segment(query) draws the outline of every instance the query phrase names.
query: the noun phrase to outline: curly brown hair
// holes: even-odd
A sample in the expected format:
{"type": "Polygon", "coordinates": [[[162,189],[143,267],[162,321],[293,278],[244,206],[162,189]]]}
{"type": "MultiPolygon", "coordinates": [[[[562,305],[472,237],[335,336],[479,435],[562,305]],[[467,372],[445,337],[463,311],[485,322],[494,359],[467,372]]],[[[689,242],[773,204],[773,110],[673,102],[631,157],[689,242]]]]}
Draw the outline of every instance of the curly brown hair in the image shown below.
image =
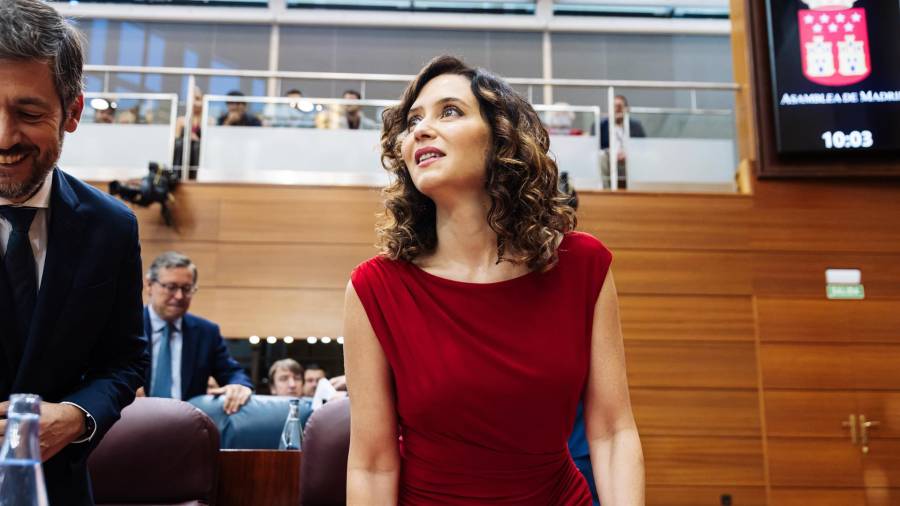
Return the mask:
{"type": "Polygon", "coordinates": [[[399,104],[385,110],[382,116],[384,124],[381,139],[381,163],[394,177],[392,183],[383,190],[385,209],[377,228],[381,253],[389,258],[410,261],[421,255],[433,252],[437,245],[436,210],[434,202],[415,187],[400,152],[401,143],[407,132],[407,114],[424,86],[435,77],[446,74],[460,75],[468,79],[492,136],[491,147],[487,157],[487,174],[485,188],[491,202],[486,221],[497,236],[498,260],[525,264],[531,271],[545,271],[558,261],[557,248],[565,233],[575,229],[575,211],[566,204],[567,196],[559,192],[557,164],[548,156],[549,136],[533,107],[504,81],[487,70],[469,67],[456,57],[444,55],[433,59],[424,67],[403,92],[399,104]]]}

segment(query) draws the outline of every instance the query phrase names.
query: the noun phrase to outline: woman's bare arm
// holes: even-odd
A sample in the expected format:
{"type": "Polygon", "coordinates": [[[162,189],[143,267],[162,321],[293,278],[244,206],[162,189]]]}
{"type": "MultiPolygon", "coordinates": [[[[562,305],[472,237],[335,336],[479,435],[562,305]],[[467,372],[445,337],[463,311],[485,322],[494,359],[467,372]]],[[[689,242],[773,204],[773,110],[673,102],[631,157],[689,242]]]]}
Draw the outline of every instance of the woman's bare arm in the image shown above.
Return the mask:
{"type": "Polygon", "coordinates": [[[344,345],[346,380],[351,403],[351,431],[347,481],[347,506],[396,506],[398,499],[400,464],[398,444],[398,428],[395,402],[389,365],[352,283],[348,283],[345,296],[344,321],[344,345]]]}
{"type": "Polygon", "coordinates": [[[624,349],[619,317],[617,293],[611,270],[607,276],[595,307],[593,328],[589,379],[585,400],[585,419],[587,436],[590,446],[590,455],[601,504],[605,506],[644,506],[644,469],[642,449],[631,407],[626,375],[624,349]]]}

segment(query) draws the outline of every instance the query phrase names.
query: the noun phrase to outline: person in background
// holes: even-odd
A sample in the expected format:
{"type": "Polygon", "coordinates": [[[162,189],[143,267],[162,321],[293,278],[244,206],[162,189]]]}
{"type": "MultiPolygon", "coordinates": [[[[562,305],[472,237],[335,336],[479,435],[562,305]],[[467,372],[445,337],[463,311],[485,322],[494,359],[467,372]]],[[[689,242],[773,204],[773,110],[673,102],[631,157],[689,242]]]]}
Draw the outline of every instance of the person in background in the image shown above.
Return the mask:
{"type": "Polygon", "coordinates": [[[116,119],[116,123],[121,124],[135,124],[138,122],[139,114],[139,106],[135,106],[135,107],[123,110],[118,114],[116,119]]]}
{"type": "Polygon", "coordinates": [[[116,120],[116,103],[111,99],[105,99],[98,101],[102,104],[105,103],[106,107],[94,109],[94,123],[99,124],[113,124],[116,120]]]}
{"type": "Polygon", "coordinates": [[[304,372],[303,367],[293,359],[287,358],[274,362],[271,366],[268,373],[270,395],[299,397],[303,394],[304,378],[304,372]]]}
{"type": "MultiPolygon", "coordinates": [[[[137,218],[124,204],[57,168],[65,135],[78,129],[84,107],[82,35],[49,4],[39,0],[1,0],[0,9],[0,261],[0,435],[5,433],[11,393],[31,393],[41,396],[39,438],[41,463],[50,505],[93,506],[87,462],[92,451],[119,418],[121,410],[132,403],[147,365],[147,345],[141,331],[141,260],[137,218]]],[[[65,145],[80,142],[73,136],[65,145]]]]}
{"type": "Polygon", "coordinates": [[[150,346],[151,364],[146,372],[145,393],[150,396],[187,400],[207,393],[208,377],[213,376],[221,387],[208,393],[224,396],[224,411],[229,414],[237,412],[250,398],[252,383],[241,367],[230,355],[217,325],[188,312],[193,296],[197,291],[198,269],[186,255],[171,251],[160,254],[151,264],[145,277],[149,303],[144,309],[144,330],[150,346]]]}
{"type": "MultiPolygon", "coordinates": [[[[189,162],[192,169],[197,167],[199,163],[200,140],[202,131],[201,123],[202,119],[203,93],[201,89],[195,86],[193,92],[191,115],[190,142],[190,147],[189,162]]],[[[174,165],[177,167],[182,166],[185,120],[185,116],[179,116],[176,120],[176,132],[174,154],[174,165]]],[[[195,176],[195,171],[191,173],[195,176]]]]}
{"type": "Polygon", "coordinates": [[[267,126],[276,127],[305,128],[316,128],[315,119],[316,115],[313,102],[306,100],[302,100],[303,96],[299,89],[291,89],[284,95],[291,101],[287,103],[279,103],[267,104],[265,117],[270,118],[267,126]]]}
{"type": "MultiPolygon", "coordinates": [[[[380,128],[378,123],[362,113],[362,107],[357,104],[343,106],[344,113],[339,120],[338,128],[345,129],[362,129],[367,130],[380,128]]],[[[361,100],[361,94],[355,90],[348,90],[343,93],[342,98],[346,100],[361,100]]]]}
{"type": "MultiPolygon", "coordinates": [[[[624,117],[629,107],[626,96],[618,95],[614,99],[614,115],[615,119],[614,132],[617,143],[618,188],[623,189],[627,188],[627,138],[638,137],[647,137],[642,124],[637,119],[629,118],[628,129],[628,135],[626,136],[624,117]]],[[[601,176],[605,188],[611,188],[610,184],[609,141],[609,122],[608,118],[601,121],[600,128],[600,147],[603,152],[601,159],[601,176]]]]}
{"type": "MultiPolygon", "coordinates": [[[[247,103],[242,101],[230,101],[226,103],[227,111],[219,117],[217,123],[221,126],[262,126],[261,121],[254,115],[250,114],[247,110],[247,103]]],[[[243,97],[244,93],[234,90],[227,93],[228,96],[235,97],[243,97]]]]}
{"type": "Polygon", "coordinates": [[[317,364],[313,363],[307,365],[303,374],[303,381],[302,394],[306,397],[314,397],[319,380],[327,377],[326,372],[322,367],[317,364]]]}

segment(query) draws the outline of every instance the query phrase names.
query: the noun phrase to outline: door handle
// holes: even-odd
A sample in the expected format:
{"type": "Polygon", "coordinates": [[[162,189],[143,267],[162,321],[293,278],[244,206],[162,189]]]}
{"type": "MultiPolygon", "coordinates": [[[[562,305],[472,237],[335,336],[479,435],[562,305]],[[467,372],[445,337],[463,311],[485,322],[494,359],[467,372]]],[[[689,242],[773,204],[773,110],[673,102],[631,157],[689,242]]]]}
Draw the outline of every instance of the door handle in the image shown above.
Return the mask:
{"type": "Polygon", "coordinates": [[[867,454],[869,451],[869,429],[879,426],[881,422],[875,421],[870,421],[866,419],[865,415],[861,414],[860,413],[859,418],[860,431],[862,447],[862,453],[867,454]]]}
{"type": "Polygon", "coordinates": [[[850,431],[851,441],[855,446],[858,442],[858,438],[856,418],[856,414],[851,414],[848,416],[848,420],[842,422],[842,427],[849,427],[850,431]]]}

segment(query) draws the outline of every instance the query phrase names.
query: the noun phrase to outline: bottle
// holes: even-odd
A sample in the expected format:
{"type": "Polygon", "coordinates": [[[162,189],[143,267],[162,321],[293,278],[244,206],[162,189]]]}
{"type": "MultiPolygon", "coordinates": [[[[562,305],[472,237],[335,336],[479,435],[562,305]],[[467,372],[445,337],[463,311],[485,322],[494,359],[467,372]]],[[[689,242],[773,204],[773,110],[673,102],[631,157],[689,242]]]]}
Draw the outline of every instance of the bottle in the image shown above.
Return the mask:
{"type": "Polygon", "coordinates": [[[296,450],[300,450],[302,437],[300,419],[300,399],[291,399],[289,402],[289,412],[282,433],[279,449],[296,450]]]}
{"type": "Polygon", "coordinates": [[[32,394],[15,394],[10,397],[7,425],[2,447],[0,451],[0,506],[49,506],[41,463],[39,441],[40,397],[32,394]]]}

